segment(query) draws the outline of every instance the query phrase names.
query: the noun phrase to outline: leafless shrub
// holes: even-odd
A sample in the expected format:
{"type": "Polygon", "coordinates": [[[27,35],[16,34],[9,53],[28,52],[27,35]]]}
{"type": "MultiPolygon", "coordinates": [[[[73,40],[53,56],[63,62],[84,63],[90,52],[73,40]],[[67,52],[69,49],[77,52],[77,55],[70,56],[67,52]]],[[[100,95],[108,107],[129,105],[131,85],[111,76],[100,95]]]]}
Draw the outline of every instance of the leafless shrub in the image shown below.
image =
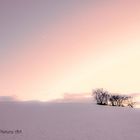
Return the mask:
{"type": "Polygon", "coordinates": [[[101,105],[105,105],[118,106],[124,107],[125,106],[134,107],[135,101],[134,103],[133,98],[132,96],[120,95],[113,95],[109,93],[110,92],[104,90],[101,88],[102,89],[97,89],[93,91],[92,95],[93,95],[97,103],[97,104],[101,105]]]}
{"type": "Polygon", "coordinates": [[[114,106],[123,106],[121,107],[126,106],[133,107],[135,103],[134,102],[132,97],[131,96],[121,95],[111,95],[109,100],[110,100],[111,105],[114,106]]]}
{"type": "Polygon", "coordinates": [[[96,102],[97,100],[97,104],[104,105],[108,105],[108,103],[110,96],[108,92],[103,90],[102,87],[101,89],[97,89],[93,91],[93,97],[94,95],[96,102]]]}

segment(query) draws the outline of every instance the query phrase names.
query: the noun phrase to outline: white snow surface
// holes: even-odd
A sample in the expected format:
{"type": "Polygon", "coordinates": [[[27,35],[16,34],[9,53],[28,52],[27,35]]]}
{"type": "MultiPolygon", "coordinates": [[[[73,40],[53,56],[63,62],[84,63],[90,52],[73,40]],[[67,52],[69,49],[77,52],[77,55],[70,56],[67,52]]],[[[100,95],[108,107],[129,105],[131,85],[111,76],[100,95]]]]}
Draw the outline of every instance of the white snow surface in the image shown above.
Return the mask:
{"type": "Polygon", "coordinates": [[[140,140],[140,110],[133,108],[114,107],[108,106],[100,106],[93,103],[51,103],[29,102],[22,102],[24,103],[16,102],[0,102],[0,140],[140,140]],[[14,131],[18,129],[23,132],[17,134],[15,133],[8,133],[8,131],[14,131]]]}

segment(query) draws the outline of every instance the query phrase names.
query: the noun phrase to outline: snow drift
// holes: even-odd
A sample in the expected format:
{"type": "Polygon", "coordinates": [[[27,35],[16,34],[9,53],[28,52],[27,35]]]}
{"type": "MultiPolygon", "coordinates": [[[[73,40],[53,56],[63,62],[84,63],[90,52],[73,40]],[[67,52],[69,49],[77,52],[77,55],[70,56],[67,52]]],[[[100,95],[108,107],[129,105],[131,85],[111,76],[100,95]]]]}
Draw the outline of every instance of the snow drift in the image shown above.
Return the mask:
{"type": "Polygon", "coordinates": [[[95,105],[94,103],[51,103],[29,102],[0,102],[0,140],[125,140],[123,139],[130,140],[140,140],[140,132],[139,134],[140,126],[140,110],[138,109],[117,107],[95,105]]]}

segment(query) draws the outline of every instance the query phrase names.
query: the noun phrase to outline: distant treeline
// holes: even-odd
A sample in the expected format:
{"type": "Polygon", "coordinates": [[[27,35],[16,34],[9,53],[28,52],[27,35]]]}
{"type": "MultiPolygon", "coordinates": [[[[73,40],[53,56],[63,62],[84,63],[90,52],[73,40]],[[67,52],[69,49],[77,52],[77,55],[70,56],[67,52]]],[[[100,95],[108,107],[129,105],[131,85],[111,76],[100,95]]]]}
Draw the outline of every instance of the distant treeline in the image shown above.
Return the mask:
{"type": "Polygon", "coordinates": [[[95,99],[97,104],[100,105],[104,105],[119,106],[123,107],[125,106],[134,107],[135,102],[133,101],[133,97],[131,96],[116,94],[112,94],[107,91],[106,91],[101,88],[102,89],[97,89],[93,90],[93,93],[92,94],[95,99]]]}

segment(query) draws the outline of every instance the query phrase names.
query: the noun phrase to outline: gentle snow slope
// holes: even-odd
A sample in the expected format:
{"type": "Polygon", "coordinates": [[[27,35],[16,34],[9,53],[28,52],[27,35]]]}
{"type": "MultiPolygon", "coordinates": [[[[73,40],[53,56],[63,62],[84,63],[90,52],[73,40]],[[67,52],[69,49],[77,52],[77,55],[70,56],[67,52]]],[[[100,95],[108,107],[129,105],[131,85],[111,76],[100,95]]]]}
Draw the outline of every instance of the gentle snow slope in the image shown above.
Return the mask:
{"type": "Polygon", "coordinates": [[[103,106],[98,106],[94,104],[90,103],[13,103],[0,102],[0,140],[140,140],[140,110],[138,109],[127,108],[103,106]],[[5,130],[10,131],[14,131],[18,129],[23,131],[22,133],[16,134],[15,133],[11,134],[1,132],[5,130]]]}

